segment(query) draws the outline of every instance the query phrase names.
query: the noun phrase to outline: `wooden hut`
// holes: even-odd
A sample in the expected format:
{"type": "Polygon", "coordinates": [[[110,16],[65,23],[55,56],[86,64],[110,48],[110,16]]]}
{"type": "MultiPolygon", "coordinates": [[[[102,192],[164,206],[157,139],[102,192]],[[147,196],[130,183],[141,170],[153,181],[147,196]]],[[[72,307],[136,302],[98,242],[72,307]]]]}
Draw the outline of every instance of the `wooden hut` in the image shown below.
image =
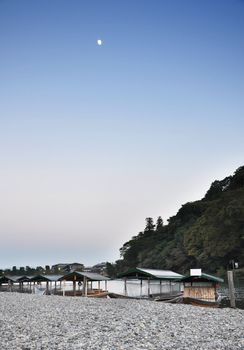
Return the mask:
{"type": "MultiPolygon", "coordinates": [[[[63,295],[67,294],[68,295],[76,296],[79,295],[93,297],[102,297],[107,295],[108,294],[107,289],[107,282],[109,278],[102,275],[96,273],[88,272],[73,271],[73,272],[66,274],[58,280],[64,283],[66,282],[64,281],[72,281],[73,283],[73,291],[66,293],[64,291],[63,295]],[[103,280],[105,284],[105,290],[102,290],[100,284],[103,280]],[[93,282],[97,282],[98,286],[98,288],[94,289],[93,286],[93,282]],[[80,287],[80,285],[82,285],[82,289],[77,289],[77,281],[80,287]]],[[[65,291],[65,287],[63,290],[65,291]]]]}
{"type": "Polygon", "coordinates": [[[22,276],[6,275],[4,275],[0,277],[0,286],[1,286],[0,290],[3,291],[18,292],[21,288],[21,282],[19,281],[22,276]],[[17,286],[15,285],[18,284],[17,286]]]}
{"type": "Polygon", "coordinates": [[[13,291],[13,285],[16,281],[16,276],[12,276],[4,275],[0,277],[0,288],[1,286],[0,290],[3,291],[13,291]]]}
{"type": "Polygon", "coordinates": [[[209,274],[203,273],[201,269],[191,269],[189,277],[183,277],[182,281],[184,285],[184,290],[183,299],[185,303],[191,303],[193,304],[198,302],[203,304],[205,303],[214,306],[215,302],[217,307],[217,293],[216,291],[218,284],[224,282],[224,280],[218,277],[209,274]]]}
{"type": "Polygon", "coordinates": [[[55,292],[57,287],[57,283],[63,275],[59,274],[60,275],[48,274],[38,274],[40,275],[33,276],[33,277],[29,279],[30,283],[30,289],[32,283],[37,284],[35,283],[39,284],[44,282],[46,283],[45,294],[50,294],[53,287],[53,282],[54,284],[54,294],[55,292]]]}

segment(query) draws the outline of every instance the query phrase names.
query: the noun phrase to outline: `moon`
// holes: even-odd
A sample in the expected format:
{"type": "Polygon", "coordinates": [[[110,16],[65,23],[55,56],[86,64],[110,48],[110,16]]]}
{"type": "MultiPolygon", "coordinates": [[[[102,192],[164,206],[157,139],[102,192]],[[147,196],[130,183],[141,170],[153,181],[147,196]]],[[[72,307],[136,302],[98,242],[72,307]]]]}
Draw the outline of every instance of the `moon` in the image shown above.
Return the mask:
{"type": "Polygon", "coordinates": [[[100,39],[99,40],[98,38],[97,43],[100,47],[103,43],[104,42],[100,39]]]}

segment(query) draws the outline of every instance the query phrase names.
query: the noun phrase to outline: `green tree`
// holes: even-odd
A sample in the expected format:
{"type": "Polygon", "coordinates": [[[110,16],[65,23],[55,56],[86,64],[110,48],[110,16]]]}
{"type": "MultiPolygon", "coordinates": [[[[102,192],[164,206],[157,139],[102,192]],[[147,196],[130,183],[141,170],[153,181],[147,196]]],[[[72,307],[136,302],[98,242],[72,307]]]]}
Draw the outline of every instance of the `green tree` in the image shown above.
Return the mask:
{"type": "Polygon", "coordinates": [[[144,232],[153,231],[154,231],[155,226],[153,220],[153,218],[149,217],[145,219],[146,221],[146,226],[144,232]]]}
{"type": "Polygon", "coordinates": [[[214,181],[203,199],[193,202],[189,202],[183,205],[179,210],[176,215],[170,218],[167,225],[163,225],[159,217],[156,223],[156,229],[151,217],[146,218],[146,227],[144,231],[133,237],[127,242],[123,246],[120,251],[122,259],[115,263],[116,270],[124,270],[131,267],[140,266],[165,269],[171,269],[185,274],[192,267],[201,267],[206,271],[212,272],[221,271],[226,268],[229,261],[234,258],[239,261],[240,267],[244,266],[244,167],[240,167],[233,175],[221,180],[214,181]]]}
{"type": "Polygon", "coordinates": [[[161,216],[159,216],[156,223],[156,231],[160,231],[163,227],[163,220],[161,216]]]}
{"type": "Polygon", "coordinates": [[[116,270],[116,265],[109,262],[106,262],[106,271],[107,275],[111,278],[115,278],[117,273],[116,270]]]}

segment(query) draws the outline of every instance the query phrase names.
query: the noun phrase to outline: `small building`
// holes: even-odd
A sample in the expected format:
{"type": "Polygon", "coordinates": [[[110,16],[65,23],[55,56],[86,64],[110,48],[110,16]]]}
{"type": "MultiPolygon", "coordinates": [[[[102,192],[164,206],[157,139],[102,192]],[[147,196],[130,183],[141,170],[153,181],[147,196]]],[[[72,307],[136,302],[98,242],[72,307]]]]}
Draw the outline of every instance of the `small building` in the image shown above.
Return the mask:
{"type": "Polygon", "coordinates": [[[72,281],[73,283],[73,291],[72,295],[75,296],[79,294],[82,295],[83,296],[94,295],[98,296],[98,294],[103,294],[103,292],[107,292],[107,282],[109,278],[96,273],[88,272],[87,272],[74,271],[67,274],[66,274],[60,278],[59,279],[60,282],[72,281]],[[105,290],[101,291],[100,284],[103,280],[105,285],[105,290]],[[98,286],[99,287],[95,290],[92,285],[93,282],[97,282],[98,286]],[[82,290],[80,294],[80,290],[77,291],[77,287],[76,284],[78,281],[78,283],[79,288],[82,283],[82,290]]]}
{"type": "Polygon", "coordinates": [[[3,291],[20,292],[18,291],[25,292],[30,292],[30,290],[25,288],[24,290],[23,286],[23,282],[29,282],[29,278],[26,276],[21,276],[5,275],[1,277],[0,278],[0,290],[3,291]]]}
{"type": "MultiPolygon", "coordinates": [[[[50,294],[50,291],[52,291],[53,285],[54,282],[54,294],[56,291],[57,287],[57,283],[59,280],[63,275],[45,274],[38,274],[40,275],[36,275],[29,279],[30,283],[30,288],[32,283],[34,284],[34,290],[35,288],[35,284],[39,285],[40,284],[43,282],[45,282],[46,283],[45,294],[50,294]]],[[[61,286],[61,283],[60,284],[61,286]]]]}
{"type": "Polygon", "coordinates": [[[168,270],[164,270],[152,269],[136,267],[136,268],[128,270],[127,272],[119,274],[118,278],[124,278],[124,295],[128,296],[128,285],[127,285],[130,280],[140,280],[140,297],[145,296],[157,295],[166,294],[178,294],[181,290],[181,281],[184,276],[175,272],[168,270]],[[147,289],[145,293],[145,281],[147,284],[147,289]],[[156,280],[157,290],[154,286],[156,280]]]}
{"type": "Polygon", "coordinates": [[[105,275],[106,269],[106,262],[102,262],[97,264],[93,266],[92,266],[90,271],[95,273],[99,273],[100,274],[105,275]]]}
{"type": "Polygon", "coordinates": [[[0,277],[0,282],[1,290],[5,290],[8,291],[6,290],[12,291],[13,288],[13,284],[17,282],[18,276],[12,276],[4,275],[0,277]],[[1,286],[4,285],[6,286],[1,286]]]}
{"type": "Polygon", "coordinates": [[[184,291],[183,298],[191,298],[206,301],[215,302],[217,299],[217,293],[216,291],[218,284],[224,282],[224,279],[209,274],[203,273],[201,269],[191,269],[189,276],[183,278],[182,281],[184,284],[184,291]]]}
{"type": "Polygon", "coordinates": [[[56,264],[52,266],[51,271],[57,273],[67,273],[73,271],[83,271],[84,267],[84,265],[80,263],[76,263],[76,262],[74,263],[64,263],[56,264]]]}

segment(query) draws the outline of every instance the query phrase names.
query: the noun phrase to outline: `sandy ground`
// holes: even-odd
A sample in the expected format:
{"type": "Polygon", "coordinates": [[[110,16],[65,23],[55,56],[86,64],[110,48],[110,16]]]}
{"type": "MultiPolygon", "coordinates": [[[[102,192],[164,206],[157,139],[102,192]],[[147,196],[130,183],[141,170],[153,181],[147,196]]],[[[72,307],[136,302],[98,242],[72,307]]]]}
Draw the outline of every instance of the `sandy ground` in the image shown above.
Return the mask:
{"type": "Polygon", "coordinates": [[[47,349],[51,350],[60,349],[108,349],[112,350],[123,349],[137,350],[150,349],[195,349],[214,350],[223,349],[227,350],[244,349],[244,310],[202,308],[185,305],[175,305],[143,300],[95,299],[52,296],[41,296],[13,293],[0,293],[0,350],[14,350],[47,349]]]}

